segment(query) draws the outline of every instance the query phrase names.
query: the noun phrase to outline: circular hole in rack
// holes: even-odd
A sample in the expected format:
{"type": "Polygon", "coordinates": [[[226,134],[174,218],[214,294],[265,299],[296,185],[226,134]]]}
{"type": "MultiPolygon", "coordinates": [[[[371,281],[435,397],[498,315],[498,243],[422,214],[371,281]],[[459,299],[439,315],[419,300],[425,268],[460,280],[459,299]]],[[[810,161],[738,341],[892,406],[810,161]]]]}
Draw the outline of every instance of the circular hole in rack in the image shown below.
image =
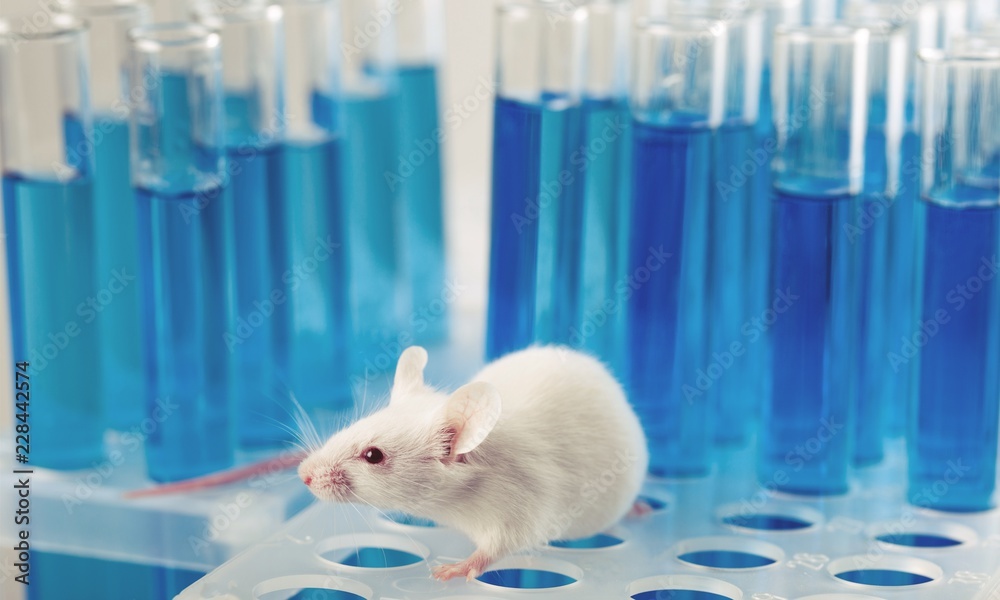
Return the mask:
{"type": "Polygon", "coordinates": [[[491,569],[478,577],[478,581],[491,586],[506,588],[523,589],[545,589],[565,587],[574,584],[584,575],[579,567],[567,562],[551,559],[520,556],[505,559],[493,565],[491,569]]]}
{"type": "Polygon", "coordinates": [[[666,575],[645,578],[632,582],[627,589],[628,597],[634,600],[659,600],[663,598],[669,598],[673,600],[743,600],[743,595],[741,590],[732,584],[718,580],[700,576],[682,575],[666,575]]]}
{"type": "Polygon", "coordinates": [[[938,549],[945,549],[974,542],[977,538],[975,531],[966,526],[951,522],[927,519],[921,519],[903,528],[899,522],[889,522],[876,525],[869,531],[873,538],[882,543],[911,548],[938,549]]]}
{"type": "Polygon", "coordinates": [[[601,533],[590,537],[571,540],[558,540],[549,542],[550,546],[562,549],[584,550],[593,549],[600,549],[617,546],[623,544],[624,540],[616,536],[604,533],[601,533]]]}
{"type": "Polygon", "coordinates": [[[817,511],[801,506],[789,504],[781,504],[773,505],[769,502],[767,506],[756,507],[744,505],[730,504],[722,507],[718,510],[717,514],[721,522],[734,528],[758,531],[796,532],[813,527],[822,521],[822,515],[817,511]]]}
{"type": "Polygon", "coordinates": [[[414,541],[387,534],[348,534],[328,538],[317,544],[316,551],[320,558],[339,567],[345,567],[361,569],[385,569],[404,568],[421,562],[429,556],[429,550],[424,546],[414,541]]]}
{"type": "Polygon", "coordinates": [[[260,583],[255,586],[252,593],[255,600],[370,600],[373,595],[373,591],[365,585],[355,581],[333,576],[311,575],[295,575],[275,578],[260,583]]]}
{"type": "Polygon", "coordinates": [[[747,529],[775,531],[784,531],[805,529],[811,527],[813,523],[797,517],[777,514],[757,514],[755,515],[731,515],[723,518],[722,520],[725,524],[747,529]]]}
{"type": "Polygon", "coordinates": [[[675,556],[686,563],[707,567],[723,569],[745,569],[765,567],[776,563],[783,558],[783,551],[777,546],[760,540],[732,537],[704,537],[684,541],[675,546],[675,556]]]}
{"type": "Polygon", "coordinates": [[[433,528],[438,526],[435,522],[429,519],[418,517],[401,512],[394,511],[385,513],[383,518],[393,523],[401,525],[423,528],[433,528]]]}
{"type": "Polygon", "coordinates": [[[827,568],[833,576],[843,581],[862,585],[884,587],[896,587],[918,585],[930,582],[942,577],[942,569],[933,563],[922,559],[898,555],[885,555],[875,560],[863,555],[846,557],[832,561],[827,568]]]}

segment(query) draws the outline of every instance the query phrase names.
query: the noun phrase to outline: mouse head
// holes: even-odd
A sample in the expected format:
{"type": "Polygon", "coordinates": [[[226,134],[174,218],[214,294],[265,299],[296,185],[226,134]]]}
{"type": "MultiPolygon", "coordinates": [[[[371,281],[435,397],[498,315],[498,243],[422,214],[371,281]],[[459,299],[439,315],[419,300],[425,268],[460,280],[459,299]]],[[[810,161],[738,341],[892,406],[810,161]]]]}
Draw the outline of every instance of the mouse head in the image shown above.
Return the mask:
{"type": "Polygon", "coordinates": [[[483,442],[497,423],[501,409],[500,396],[491,384],[480,382],[467,384],[448,396],[424,385],[423,372],[427,362],[427,353],[422,347],[409,347],[400,355],[388,406],[358,421],[331,437],[323,447],[306,458],[299,467],[299,475],[316,497],[325,500],[366,502],[381,508],[416,512],[439,501],[447,501],[450,480],[460,478],[468,454],[483,442]]]}

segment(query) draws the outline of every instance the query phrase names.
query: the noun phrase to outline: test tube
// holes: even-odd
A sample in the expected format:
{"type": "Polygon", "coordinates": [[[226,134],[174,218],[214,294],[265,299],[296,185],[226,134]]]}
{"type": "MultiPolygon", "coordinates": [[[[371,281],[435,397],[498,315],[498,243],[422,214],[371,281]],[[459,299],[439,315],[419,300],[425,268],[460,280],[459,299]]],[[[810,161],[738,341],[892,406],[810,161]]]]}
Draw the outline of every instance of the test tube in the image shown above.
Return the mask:
{"type": "Polygon", "coordinates": [[[443,144],[448,131],[440,124],[438,91],[444,34],[444,16],[441,0],[412,0],[396,14],[397,50],[397,76],[399,88],[399,152],[394,169],[388,176],[390,189],[398,188],[404,208],[401,223],[402,246],[400,255],[412,294],[404,325],[412,328],[414,343],[431,344],[445,340],[448,335],[448,303],[454,300],[446,290],[442,171],[443,144]]]}
{"type": "Polygon", "coordinates": [[[71,16],[49,14],[46,20],[30,31],[0,20],[0,142],[2,146],[2,186],[14,364],[11,380],[15,384],[14,426],[27,440],[18,451],[31,465],[56,469],[84,468],[101,459],[104,424],[101,395],[100,331],[97,325],[76,310],[90,298],[96,298],[107,283],[96,271],[93,187],[93,155],[94,141],[88,91],[87,32],[84,22],[71,16]]]}
{"type": "Polygon", "coordinates": [[[631,127],[627,98],[631,21],[631,3],[623,0],[596,0],[587,5],[586,57],[582,106],[585,121],[583,144],[573,164],[583,180],[583,201],[581,262],[581,320],[572,331],[569,340],[573,346],[587,350],[610,365],[619,377],[624,375],[624,341],[626,301],[625,291],[618,285],[627,275],[628,210],[630,181],[631,127]]]}
{"type": "Polygon", "coordinates": [[[291,410],[287,383],[279,370],[287,355],[278,349],[277,341],[283,337],[285,290],[280,275],[285,268],[283,206],[300,200],[283,198],[281,143],[285,118],[281,90],[281,8],[260,0],[214,0],[197,3],[193,17],[202,24],[218,31],[220,37],[225,118],[225,143],[228,183],[224,192],[233,208],[234,262],[228,270],[236,320],[223,325],[221,334],[233,361],[232,391],[237,409],[237,433],[241,447],[274,446],[288,439],[291,410]]]}
{"type": "Polygon", "coordinates": [[[282,185],[280,197],[290,199],[276,207],[280,212],[274,219],[283,223],[284,232],[274,237],[281,242],[273,248],[273,277],[288,300],[277,309],[287,326],[276,331],[276,355],[285,356],[288,385],[296,399],[309,414],[325,410],[338,411],[350,404],[347,361],[350,324],[347,305],[346,234],[342,181],[343,157],[343,124],[339,114],[340,34],[339,3],[335,0],[284,0],[279,4],[283,10],[283,92],[285,108],[284,138],[281,151],[282,185]]]}
{"type": "Polygon", "coordinates": [[[863,15],[851,18],[851,23],[869,29],[868,96],[868,115],[865,139],[865,164],[861,211],[854,217],[847,234],[860,252],[859,290],[861,300],[858,380],[855,413],[854,466],[868,466],[880,462],[884,455],[884,440],[887,434],[886,419],[908,392],[909,374],[901,368],[907,363],[900,353],[899,340],[906,335],[912,313],[912,205],[908,196],[903,196],[901,149],[905,128],[906,79],[909,41],[905,24],[863,15]]]}
{"type": "Polygon", "coordinates": [[[579,322],[580,257],[583,183],[572,162],[572,153],[581,147],[584,123],[580,104],[586,11],[570,3],[547,0],[518,0],[498,6],[497,91],[494,112],[490,278],[486,355],[492,359],[534,343],[568,343],[579,322]]]}
{"type": "Polygon", "coordinates": [[[138,215],[140,280],[145,371],[148,379],[147,415],[157,427],[145,438],[148,476],[155,481],[174,481],[223,469],[232,464],[236,439],[230,379],[230,355],[220,329],[233,321],[230,278],[234,209],[224,187],[226,181],[220,43],[218,32],[198,24],[170,23],[141,26],[130,31],[131,54],[128,83],[134,103],[130,118],[132,179],[138,215]]]}
{"type": "Polygon", "coordinates": [[[406,340],[402,335],[403,317],[411,298],[408,283],[403,280],[401,265],[402,192],[387,176],[397,171],[399,164],[400,109],[398,72],[393,68],[397,50],[395,24],[397,15],[409,9],[409,4],[385,0],[342,0],[340,4],[343,46],[335,49],[341,56],[342,64],[339,97],[344,140],[343,177],[348,297],[352,335],[350,348],[352,380],[365,381],[393,366],[406,340]]]}
{"type": "Polygon", "coordinates": [[[779,26],[801,24],[803,8],[801,0],[761,0],[750,6],[760,9],[763,19],[762,66],[758,117],[755,128],[756,148],[752,158],[757,168],[750,177],[752,188],[749,216],[749,268],[747,292],[750,296],[751,326],[746,341],[754,346],[754,352],[747,353],[748,369],[751,378],[747,393],[757,399],[758,410],[764,399],[770,397],[770,361],[769,338],[752,325],[752,317],[761,318],[771,306],[769,275],[771,236],[771,164],[776,148],[776,137],[772,116],[771,83],[773,42],[775,31],[779,26]]]}
{"type": "Polygon", "coordinates": [[[934,159],[926,161],[916,219],[922,250],[918,264],[920,337],[918,401],[908,438],[909,500],[912,504],[940,510],[962,512],[986,510],[994,505],[1000,411],[1000,374],[996,367],[1000,351],[1000,280],[996,261],[1000,250],[1000,120],[1000,50],[963,50],[959,52],[924,50],[920,53],[922,76],[921,140],[923,152],[934,159]]]}
{"type": "Polygon", "coordinates": [[[94,123],[94,175],[93,179],[96,270],[105,292],[95,297],[96,302],[89,304],[84,319],[92,319],[100,334],[100,346],[92,350],[100,353],[104,381],[103,397],[106,423],[112,427],[125,430],[138,425],[144,416],[142,399],[144,390],[139,331],[139,294],[135,279],[138,267],[136,217],[129,175],[128,91],[123,83],[128,59],[128,42],[126,32],[131,28],[150,21],[150,8],[142,2],[126,0],[76,0],[61,3],[59,7],[89,22],[89,85],[94,123]]]}
{"type": "Polygon", "coordinates": [[[633,125],[631,217],[629,243],[629,264],[634,267],[628,310],[629,373],[627,379],[633,405],[645,429],[650,451],[650,473],[661,476],[698,476],[707,474],[711,466],[710,404],[697,394],[696,372],[707,364],[707,290],[709,205],[712,197],[712,139],[725,114],[724,84],[728,36],[725,22],[705,19],[674,19],[667,21],[647,20],[637,24],[630,101],[633,125]]]}
{"type": "Polygon", "coordinates": [[[769,168],[769,156],[765,146],[758,143],[755,131],[759,110],[763,39],[763,12],[752,6],[721,3],[700,8],[682,2],[671,9],[672,18],[686,14],[719,18],[727,25],[725,102],[723,119],[712,140],[712,182],[709,202],[708,265],[708,360],[699,370],[692,385],[699,397],[709,403],[715,415],[714,440],[721,445],[739,446],[745,444],[752,434],[762,397],[752,393],[754,377],[750,370],[754,356],[767,352],[760,335],[742,327],[754,317],[753,297],[750,293],[753,255],[751,250],[752,212],[755,206],[753,178],[761,171],[769,168]]]}
{"type": "Polygon", "coordinates": [[[772,300],[769,313],[761,320],[771,338],[773,383],[770,398],[765,402],[757,468],[759,480],[786,492],[812,495],[845,493],[848,488],[848,470],[852,457],[853,417],[856,388],[859,293],[856,283],[857,251],[846,233],[856,216],[863,184],[869,32],[865,29],[839,26],[781,27],[775,37],[773,93],[777,148],[773,163],[771,279],[772,300]]]}

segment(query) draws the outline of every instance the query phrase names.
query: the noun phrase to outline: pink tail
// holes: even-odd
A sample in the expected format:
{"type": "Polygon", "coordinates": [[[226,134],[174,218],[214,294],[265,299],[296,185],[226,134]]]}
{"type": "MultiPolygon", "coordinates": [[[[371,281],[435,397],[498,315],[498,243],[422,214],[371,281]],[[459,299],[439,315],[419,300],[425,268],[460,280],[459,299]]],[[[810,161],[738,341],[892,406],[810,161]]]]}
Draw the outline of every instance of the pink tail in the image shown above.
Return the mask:
{"type": "Polygon", "coordinates": [[[245,480],[257,474],[270,473],[296,467],[306,456],[306,452],[297,452],[293,454],[286,454],[260,462],[244,466],[172,483],[126,492],[123,496],[130,499],[172,494],[204,489],[245,480]]]}

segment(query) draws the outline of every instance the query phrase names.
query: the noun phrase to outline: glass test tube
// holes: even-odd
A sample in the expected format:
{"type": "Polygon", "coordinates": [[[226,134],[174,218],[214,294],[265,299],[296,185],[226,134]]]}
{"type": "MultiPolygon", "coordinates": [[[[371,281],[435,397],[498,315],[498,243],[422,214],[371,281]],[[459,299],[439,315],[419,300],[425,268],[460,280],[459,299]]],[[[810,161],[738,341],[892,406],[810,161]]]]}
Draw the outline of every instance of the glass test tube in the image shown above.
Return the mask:
{"type": "Polygon", "coordinates": [[[448,302],[453,299],[446,289],[442,170],[443,144],[448,131],[440,126],[438,92],[444,33],[444,15],[441,0],[412,0],[395,15],[397,38],[397,76],[399,88],[399,155],[389,177],[390,189],[398,189],[403,203],[401,258],[411,292],[411,302],[406,308],[405,326],[412,328],[414,344],[431,344],[445,340],[448,335],[448,302]]]}
{"type": "MultiPolygon", "coordinates": [[[[771,290],[769,279],[771,236],[771,162],[776,150],[776,136],[772,116],[771,82],[773,41],[775,32],[779,26],[801,24],[803,9],[801,0],[762,0],[751,5],[761,11],[763,18],[762,66],[758,118],[755,126],[756,148],[751,158],[757,170],[748,164],[752,189],[749,216],[749,259],[748,292],[750,296],[750,315],[760,318],[770,308],[771,290]]],[[[746,341],[758,350],[747,354],[748,372],[751,377],[749,395],[756,398],[757,410],[770,395],[770,353],[768,337],[751,324],[746,341]]]]}
{"type": "Polygon", "coordinates": [[[150,8],[140,1],[76,0],[63,3],[59,7],[89,22],[89,85],[94,122],[94,215],[97,276],[111,293],[91,304],[85,318],[93,320],[100,333],[100,347],[92,350],[99,352],[103,371],[105,421],[108,426],[124,430],[137,426],[144,416],[143,398],[144,388],[139,331],[139,286],[134,283],[138,267],[136,213],[129,174],[128,90],[123,82],[128,60],[127,30],[150,21],[150,8]]]}
{"type": "Polygon", "coordinates": [[[198,22],[219,32],[220,39],[225,117],[225,146],[228,182],[224,191],[233,210],[234,263],[228,267],[235,319],[223,334],[233,364],[231,387],[237,409],[237,437],[242,447],[274,446],[288,439],[292,411],[280,367],[286,356],[279,355],[277,341],[283,338],[285,291],[272,263],[276,258],[283,267],[284,205],[295,201],[282,197],[281,140],[285,122],[281,90],[281,7],[253,0],[214,0],[198,3],[193,16],[198,22]]]}
{"type": "Polygon", "coordinates": [[[850,20],[853,25],[866,27],[869,32],[867,99],[868,109],[864,156],[864,179],[860,211],[851,221],[847,236],[860,252],[858,278],[860,302],[859,322],[858,385],[855,408],[853,461],[855,466],[867,466],[880,462],[884,455],[885,421],[889,412],[898,406],[900,396],[907,394],[909,373],[900,368],[903,363],[892,356],[910,321],[898,318],[912,316],[912,206],[902,205],[908,198],[901,197],[901,148],[905,125],[906,70],[908,43],[906,26],[865,16],[850,20]]]}
{"type": "Polygon", "coordinates": [[[172,23],[144,26],[130,30],[131,62],[128,83],[134,101],[130,121],[132,148],[132,179],[137,202],[144,361],[148,385],[146,397],[147,416],[158,425],[145,440],[148,476],[155,481],[173,481],[223,469],[233,463],[235,441],[234,401],[229,384],[231,361],[224,334],[233,321],[231,280],[233,216],[232,197],[225,192],[225,157],[220,42],[217,32],[197,24],[172,23]]]}
{"type": "Polygon", "coordinates": [[[275,340],[276,354],[285,356],[288,383],[296,399],[308,413],[341,409],[350,405],[347,344],[351,333],[347,304],[346,237],[342,181],[343,125],[339,112],[340,40],[339,2],[335,0],[286,0],[280,3],[283,10],[285,127],[282,154],[282,198],[293,199],[280,205],[284,233],[274,237],[284,243],[273,247],[272,276],[289,300],[279,309],[287,326],[275,340]]]}
{"type": "Polygon", "coordinates": [[[761,397],[751,393],[755,377],[750,370],[767,349],[759,334],[742,326],[755,316],[751,281],[752,271],[752,211],[755,207],[753,177],[769,166],[767,150],[758,143],[755,131],[759,110],[763,39],[763,13],[753,7],[720,4],[696,9],[685,3],[671,8],[672,19],[685,14],[717,18],[726,22],[727,34],[725,69],[725,102],[723,119],[712,140],[711,196],[709,201],[708,258],[708,360],[698,371],[694,386],[699,398],[709,402],[715,415],[713,437],[721,445],[743,445],[753,433],[761,397]]]}
{"type": "Polygon", "coordinates": [[[948,52],[924,49],[921,53],[922,81],[922,150],[930,159],[922,173],[922,190],[916,218],[922,249],[918,266],[920,298],[920,328],[914,338],[920,346],[918,400],[908,438],[909,502],[942,511],[981,511],[994,506],[1000,411],[1000,372],[995,368],[1000,357],[1000,278],[996,278],[1000,239],[1000,119],[1000,50],[948,52]]]}
{"type": "Polygon", "coordinates": [[[627,274],[628,199],[630,186],[631,126],[627,101],[627,81],[629,65],[629,35],[631,31],[631,3],[623,0],[599,0],[587,4],[587,25],[582,109],[585,121],[582,148],[570,159],[576,172],[583,180],[583,201],[581,259],[580,321],[570,333],[569,344],[587,350],[611,366],[619,378],[624,375],[624,337],[626,304],[625,293],[618,284],[627,274]]]}
{"type": "Polygon", "coordinates": [[[348,299],[352,332],[350,355],[354,382],[364,381],[394,366],[402,348],[403,314],[409,305],[409,284],[403,280],[400,268],[403,209],[402,192],[387,176],[399,168],[400,110],[398,74],[393,67],[397,51],[394,13],[409,10],[402,4],[385,0],[341,0],[340,7],[344,50],[338,47],[342,60],[340,102],[344,137],[343,180],[348,283],[348,299]]]}
{"type": "Polygon", "coordinates": [[[580,102],[586,10],[550,0],[522,0],[498,6],[497,93],[494,112],[490,281],[486,352],[489,360],[534,343],[568,343],[579,322],[579,304],[583,182],[572,162],[572,153],[582,145],[584,122],[580,102]]]}
{"type": "MultiPolygon", "coordinates": [[[[88,91],[87,32],[84,22],[69,15],[52,15],[46,24],[29,33],[15,29],[13,23],[0,21],[0,138],[2,145],[2,185],[14,366],[11,380],[16,385],[15,413],[29,413],[29,428],[25,452],[31,465],[56,469],[84,468],[101,458],[104,426],[101,393],[100,331],[90,314],[97,311],[89,303],[110,294],[107,280],[95,270],[96,245],[93,194],[93,162],[94,142],[88,91]]],[[[12,428],[25,423],[15,418],[12,428]]]]}
{"type": "Polygon", "coordinates": [[[863,28],[835,27],[791,27],[779,29],[775,41],[773,92],[777,150],[773,163],[771,293],[771,308],[762,320],[772,343],[772,391],[765,403],[757,469],[760,481],[785,491],[803,494],[834,494],[847,492],[852,449],[853,405],[855,401],[859,298],[856,269],[858,252],[846,233],[856,216],[863,180],[867,104],[866,99],[869,32],[863,28]]]}
{"type": "Polygon", "coordinates": [[[633,123],[631,219],[629,242],[629,265],[635,265],[628,308],[629,373],[627,378],[632,402],[645,429],[650,451],[650,472],[662,476],[697,476],[706,474],[711,466],[710,404],[697,394],[697,372],[707,365],[707,301],[708,215],[712,195],[711,164],[713,130],[721,124],[725,111],[724,81],[727,55],[727,28],[721,20],[685,19],[670,22],[646,21],[637,25],[630,101],[633,123]]]}

